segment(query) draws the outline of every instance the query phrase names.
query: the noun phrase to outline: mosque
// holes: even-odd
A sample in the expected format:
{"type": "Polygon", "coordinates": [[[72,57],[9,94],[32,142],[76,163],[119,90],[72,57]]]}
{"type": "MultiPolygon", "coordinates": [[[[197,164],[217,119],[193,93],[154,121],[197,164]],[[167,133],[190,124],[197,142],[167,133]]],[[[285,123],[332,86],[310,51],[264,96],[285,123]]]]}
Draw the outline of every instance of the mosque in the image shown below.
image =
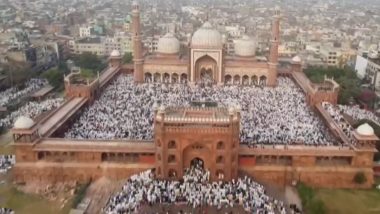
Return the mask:
{"type": "Polygon", "coordinates": [[[81,80],[79,73],[73,73],[64,77],[66,102],[37,121],[23,117],[17,120],[12,130],[16,154],[16,163],[13,171],[14,181],[20,183],[39,181],[55,182],[76,181],[82,182],[104,176],[117,180],[124,179],[131,175],[145,170],[154,168],[159,178],[168,179],[182,175],[184,169],[195,159],[202,159],[211,173],[211,180],[232,180],[240,174],[248,174],[261,182],[278,185],[287,185],[297,182],[304,182],[310,185],[320,187],[359,188],[370,188],[374,182],[373,177],[373,158],[375,151],[374,145],[378,139],[369,125],[364,125],[352,131],[352,135],[358,143],[354,146],[349,144],[342,129],[322,107],[321,103],[325,101],[336,105],[339,90],[339,86],[334,80],[326,78],[322,84],[311,83],[302,71],[300,57],[294,57],[286,70],[278,68],[279,61],[278,55],[280,15],[276,13],[273,19],[270,53],[267,61],[260,61],[255,56],[255,42],[246,35],[236,43],[234,56],[226,55],[221,34],[213,28],[209,22],[205,22],[192,36],[187,57],[179,54],[180,44],[172,34],[167,34],[159,40],[158,51],[155,55],[145,55],[141,43],[139,6],[135,4],[132,11],[133,27],[133,46],[134,64],[132,69],[121,64],[121,54],[115,50],[110,55],[108,68],[101,72],[98,77],[90,81],[81,80]],[[266,145],[250,147],[239,142],[239,133],[241,116],[239,107],[226,108],[216,107],[162,107],[154,109],[153,141],[112,139],[108,140],[78,139],[62,138],[63,134],[83,112],[84,108],[93,104],[111,81],[124,73],[133,73],[134,83],[152,82],[171,83],[186,82],[193,84],[204,82],[221,85],[225,84],[258,85],[270,87],[276,87],[278,76],[288,76],[303,90],[307,104],[312,107],[333,134],[346,144],[339,145],[319,146],[295,145],[266,145]],[[364,184],[357,185],[353,179],[358,172],[363,173],[367,179],[364,184]]]}
{"type": "Polygon", "coordinates": [[[274,15],[272,29],[271,46],[269,60],[264,62],[259,60],[255,57],[256,49],[255,41],[246,35],[236,41],[235,48],[235,55],[231,56],[226,55],[223,42],[223,37],[209,22],[205,22],[192,36],[189,46],[189,54],[184,56],[180,55],[180,42],[170,32],[158,40],[158,52],[154,55],[144,57],[142,47],[140,27],[140,13],[138,5],[134,5],[132,13],[133,27],[133,38],[135,69],[135,81],[138,82],[148,81],[155,82],[174,83],[186,81],[191,83],[195,83],[205,79],[211,82],[219,84],[228,84],[259,85],[275,86],[277,78],[278,52],[280,25],[280,16],[278,12],[274,15]]]}

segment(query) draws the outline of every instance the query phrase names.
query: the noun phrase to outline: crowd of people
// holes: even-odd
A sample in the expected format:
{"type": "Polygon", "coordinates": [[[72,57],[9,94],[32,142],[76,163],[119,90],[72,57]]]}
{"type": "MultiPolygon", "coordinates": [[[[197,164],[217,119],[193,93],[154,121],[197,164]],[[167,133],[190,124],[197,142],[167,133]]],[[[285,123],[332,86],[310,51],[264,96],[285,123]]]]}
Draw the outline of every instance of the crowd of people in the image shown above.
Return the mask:
{"type": "Polygon", "coordinates": [[[47,84],[48,84],[47,80],[45,79],[40,79],[36,78],[28,81],[23,89],[19,89],[18,87],[12,87],[4,91],[0,92],[0,107],[5,106],[11,102],[27,95],[32,92],[41,88],[47,84]]]}
{"type": "Polygon", "coordinates": [[[0,155],[0,173],[4,173],[11,169],[13,165],[14,165],[16,160],[15,159],[15,155],[0,155]]]}
{"type": "Polygon", "coordinates": [[[363,109],[360,109],[359,106],[352,106],[342,105],[338,105],[339,109],[346,114],[350,116],[355,120],[358,121],[363,119],[372,120],[380,124],[380,117],[376,116],[373,112],[363,109]]]}
{"type": "Polygon", "coordinates": [[[342,114],[343,110],[340,109],[340,107],[332,105],[332,104],[327,102],[323,102],[322,105],[322,106],[328,113],[331,117],[344,133],[352,145],[357,143],[352,133],[352,132],[354,129],[347,121],[342,114]]]}
{"type": "Polygon", "coordinates": [[[186,84],[161,84],[147,83],[135,85],[132,76],[121,75],[103,92],[100,98],[93,105],[89,107],[70,129],[65,134],[65,138],[90,139],[125,139],[148,140],[153,139],[153,106],[157,105],[168,106],[190,106],[192,101],[215,102],[222,107],[241,106],[241,142],[249,144],[292,144],[297,143],[309,145],[329,145],[335,143],[334,139],[329,135],[327,129],[306,103],[305,96],[302,91],[290,78],[278,77],[278,86],[274,88],[255,86],[244,87],[236,85],[221,86],[217,85],[206,86],[198,83],[194,86],[186,84]]]}
{"type": "Polygon", "coordinates": [[[49,111],[56,108],[63,102],[63,98],[54,98],[52,99],[47,99],[43,101],[39,102],[31,101],[21,107],[17,110],[16,110],[9,114],[4,118],[0,119],[0,129],[3,128],[11,128],[17,118],[21,116],[27,116],[33,119],[34,118],[44,112],[49,111]]]}
{"type": "Polygon", "coordinates": [[[15,214],[15,213],[12,209],[8,208],[0,207],[0,214],[15,214]]]}
{"type": "Polygon", "coordinates": [[[152,206],[156,204],[160,204],[173,205],[185,203],[190,207],[194,208],[201,207],[215,207],[219,210],[229,207],[242,206],[246,212],[252,213],[285,214],[286,210],[284,203],[271,197],[266,194],[265,188],[248,177],[241,178],[227,182],[222,181],[210,183],[206,175],[208,171],[200,167],[200,165],[192,165],[185,173],[184,177],[179,181],[160,180],[155,179],[154,170],[149,170],[132,176],[125,184],[120,192],[110,198],[104,210],[105,213],[111,214],[137,213],[141,206],[152,206]]]}

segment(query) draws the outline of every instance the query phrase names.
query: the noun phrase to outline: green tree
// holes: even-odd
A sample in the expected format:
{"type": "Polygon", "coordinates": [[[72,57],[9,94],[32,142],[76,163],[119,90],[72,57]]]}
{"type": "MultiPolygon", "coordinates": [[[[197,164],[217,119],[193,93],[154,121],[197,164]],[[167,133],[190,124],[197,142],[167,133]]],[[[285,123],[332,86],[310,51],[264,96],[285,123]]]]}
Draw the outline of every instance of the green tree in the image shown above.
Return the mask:
{"type": "Polygon", "coordinates": [[[132,53],[128,52],[126,52],[123,57],[123,62],[126,64],[131,63],[133,59],[132,53]]]}
{"type": "Polygon", "coordinates": [[[340,84],[341,88],[340,93],[338,98],[338,102],[341,104],[348,104],[351,99],[351,98],[355,98],[358,97],[361,92],[361,90],[359,86],[360,84],[358,80],[358,79],[351,78],[347,76],[341,76],[343,77],[339,77],[336,81],[340,84]]]}
{"type": "Polygon", "coordinates": [[[90,53],[83,53],[83,54],[75,56],[73,59],[76,65],[80,67],[80,68],[89,69],[95,71],[99,71],[103,70],[106,66],[106,64],[102,62],[102,61],[97,55],[90,53]]]}
{"type": "Polygon", "coordinates": [[[355,174],[354,178],[354,182],[357,184],[364,184],[367,180],[367,179],[364,173],[363,172],[359,172],[355,174]]]}
{"type": "Polygon", "coordinates": [[[332,68],[328,68],[312,67],[305,70],[305,73],[311,81],[315,83],[319,83],[323,82],[325,76],[334,78],[334,79],[341,87],[338,99],[339,104],[348,104],[353,98],[357,98],[361,92],[360,85],[360,81],[357,77],[355,71],[348,69],[332,68]]]}
{"type": "Polygon", "coordinates": [[[81,76],[86,79],[90,79],[90,80],[94,78],[97,73],[98,72],[93,71],[95,70],[85,69],[81,69],[81,76]]]}
{"type": "Polygon", "coordinates": [[[58,66],[58,70],[66,74],[69,73],[69,69],[66,63],[67,62],[61,61],[59,61],[58,66]]]}
{"type": "Polygon", "coordinates": [[[50,84],[54,87],[59,89],[60,88],[63,86],[63,73],[56,69],[52,69],[47,71],[42,74],[42,77],[47,79],[50,84]]]}

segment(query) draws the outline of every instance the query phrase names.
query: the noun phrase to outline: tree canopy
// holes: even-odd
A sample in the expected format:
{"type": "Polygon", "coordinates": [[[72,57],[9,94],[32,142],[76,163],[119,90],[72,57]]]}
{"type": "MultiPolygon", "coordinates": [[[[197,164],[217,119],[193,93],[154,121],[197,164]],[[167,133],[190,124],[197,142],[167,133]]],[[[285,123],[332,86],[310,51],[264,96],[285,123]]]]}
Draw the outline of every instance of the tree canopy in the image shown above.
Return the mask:
{"type": "Polygon", "coordinates": [[[348,69],[332,68],[328,68],[312,67],[305,70],[305,73],[311,81],[315,83],[319,83],[323,82],[325,76],[329,77],[329,78],[333,77],[336,82],[340,84],[341,88],[338,99],[339,104],[349,104],[353,99],[357,98],[361,94],[360,81],[357,77],[355,71],[348,69]]]}
{"type": "Polygon", "coordinates": [[[64,73],[59,70],[55,68],[54,68],[47,71],[42,74],[42,77],[46,78],[48,80],[49,84],[58,89],[62,87],[63,85],[63,77],[64,73]]]}
{"type": "Polygon", "coordinates": [[[102,62],[102,61],[97,55],[90,53],[82,53],[84,54],[76,55],[77,56],[73,57],[73,61],[74,61],[76,66],[78,66],[83,69],[88,69],[93,71],[94,72],[100,71],[104,69],[106,66],[106,64],[102,62]]]}
{"type": "Polygon", "coordinates": [[[128,52],[126,52],[123,57],[123,63],[127,64],[132,62],[133,58],[132,54],[128,52]]]}

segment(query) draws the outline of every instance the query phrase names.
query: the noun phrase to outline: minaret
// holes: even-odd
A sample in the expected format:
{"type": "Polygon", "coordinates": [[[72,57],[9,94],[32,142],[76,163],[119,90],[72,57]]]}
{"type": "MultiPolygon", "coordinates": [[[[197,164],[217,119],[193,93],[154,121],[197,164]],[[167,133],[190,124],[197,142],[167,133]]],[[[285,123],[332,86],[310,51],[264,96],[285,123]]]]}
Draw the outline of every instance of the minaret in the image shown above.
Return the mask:
{"type": "Polygon", "coordinates": [[[280,14],[279,9],[275,9],[275,16],[273,17],[272,26],[272,30],[271,43],[269,60],[268,65],[269,65],[269,69],[268,86],[276,86],[277,84],[277,75],[278,55],[278,51],[280,32],[280,14]]]}
{"type": "Polygon", "coordinates": [[[142,54],[142,48],[140,20],[140,12],[138,3],[135,1],[133,1],[132,6],[132,28],[133,51],[134,71],[134,81],[137,83],[142,83],[143,81],[143,66],[144,60],[142,54]]]}

